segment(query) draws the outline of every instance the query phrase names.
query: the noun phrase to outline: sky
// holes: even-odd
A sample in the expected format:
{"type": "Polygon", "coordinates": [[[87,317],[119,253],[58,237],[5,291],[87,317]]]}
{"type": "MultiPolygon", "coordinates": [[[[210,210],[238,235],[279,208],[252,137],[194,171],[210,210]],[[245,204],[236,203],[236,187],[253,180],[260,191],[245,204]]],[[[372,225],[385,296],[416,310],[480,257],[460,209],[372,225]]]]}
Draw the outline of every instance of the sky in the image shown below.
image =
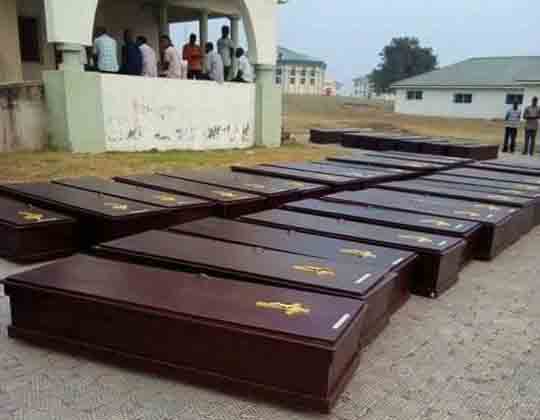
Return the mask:
{"type": "MultiPolygon", "coordinates": [[[[422,46],[432,47],[438,56],[440,65],[445,65],[476,56],[540,55],[540,0],[451,0],[447,1],[433,0],[289,0],[288,4],[279,7],[279,45],[325,60],[328,65],[328,76],[350,86],[352,78],[369,73],[379,62],[378,54],[394,36],[415,36],[419,38],[422,46]]],[[[197,25],[180,25],[172,30],[175,37],[182,38],[191,31],[197,31],[197,25]]],[[[210,39],[217,39],[222,22],[213,21],[210,30],[210,39]]]]}

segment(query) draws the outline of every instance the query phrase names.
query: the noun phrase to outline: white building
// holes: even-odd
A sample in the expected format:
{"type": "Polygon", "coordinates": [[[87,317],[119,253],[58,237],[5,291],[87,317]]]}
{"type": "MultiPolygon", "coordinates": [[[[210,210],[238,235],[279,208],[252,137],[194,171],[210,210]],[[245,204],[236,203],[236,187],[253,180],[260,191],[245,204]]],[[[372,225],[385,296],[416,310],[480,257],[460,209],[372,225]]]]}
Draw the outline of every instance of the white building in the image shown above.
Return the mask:
{"type": "Polygon", "coordinates": [[[311,57],[305,54],[299,53],[283,47],[278,47],[278,57],[276,73],[276,84],[281,86],[283,93],[288,94],[311,95],[322,95],[325,93],[326,63],[319,59],[311,57]]]}
{"type": "Polygon", "coordinates": [[[358,77],[353,80],[353,89],[352,96],[362,98],[371,98],[374,92],[373,86],[367,75],[362,77],[358,77]]]}
{"type": "Polygon", "coordinates": [[[540,96],[540,56],[525,57],[496,57],[474,58],[418,76],[400,81],[391,86],[396,92],[395,112],[405,114],[462,118],[474,118],[493,119],[502,118],[509,107],[516,101],[522,104],[529,104],[533,96],[540,96]]]}

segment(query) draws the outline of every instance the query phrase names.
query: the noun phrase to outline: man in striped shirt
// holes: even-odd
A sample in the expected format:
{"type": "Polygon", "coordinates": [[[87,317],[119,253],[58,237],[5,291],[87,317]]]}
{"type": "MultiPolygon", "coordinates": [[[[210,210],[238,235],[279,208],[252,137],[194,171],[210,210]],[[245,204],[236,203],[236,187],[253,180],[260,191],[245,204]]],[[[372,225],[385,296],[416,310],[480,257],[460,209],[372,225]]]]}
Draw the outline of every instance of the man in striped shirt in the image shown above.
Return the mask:
{"type": "Polygon", "coordinates": [[[505,119],[505,136],[504,141],[503,152],[515,153],[516,140],[518,131],[521,121],[521,111],[519,108],[519,103],[515,102],[512,108],[507,113],[505,119]]]}

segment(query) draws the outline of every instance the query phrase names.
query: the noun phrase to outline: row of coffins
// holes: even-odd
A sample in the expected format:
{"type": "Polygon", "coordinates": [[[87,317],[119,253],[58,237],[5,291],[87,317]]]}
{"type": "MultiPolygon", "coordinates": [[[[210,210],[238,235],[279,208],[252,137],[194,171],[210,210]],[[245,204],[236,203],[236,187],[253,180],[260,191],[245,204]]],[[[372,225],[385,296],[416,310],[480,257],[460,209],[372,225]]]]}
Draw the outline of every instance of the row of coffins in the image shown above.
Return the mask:
{"type": "MultiPolygon", "coordinates": [[[[268,184],[243,177],[248,172],[228,173],[225,178],[205,173],[179,172],[124,179],[98,187],[91,179],[59,181],[65,187],[97,195],[95,190],[106,191],[121,200],[123,180],[138,191],[151,191],[155,194],[182,194],[182,185],[199,183],[204,194],[228,188],[242,197],[254,189],[268,189],[262,198],[274,197],[279,209],[246,205],[249,211],[241,211],[241,206],[217,213],[222,218],[208,217],[185,220],[173,225],[147,228],[134,235],[103,241],[91,249],[92,256],[78,255],[34,271],[12,276],[5,281],[12,308],[10,336],[96,356],[233,391],[256,393],[282,401],[327,411],[334,405],[358,365],[362,348],[379,334],[412,293],[436,299],[457,281],[462,267],[472,258],[491,259],[536,225],[537,198],[534,194],[539,185],[512,180],[513,174],[468,168],[454,168],[441,162],[424,162],[446,170],[408,171],[399,168],[327,161],[318,163],[262,165],[268,184]],[[324,175],[358,180],[366,177],[365,190],[358,191],[331,187],[327,179],[325,194],[292,192],[288,202],[276,185],[299,185],[324,175]],[[515,183],[512,206],[500,198],[488,198],[482,188],[506,189],[515,183]],[[439,177],[461,178],[463,187],[450,188],[439,177]],[[411,172],[423,176],[410,182],[411,172]]],[[[195,189],[189,197],[204,198],[195,189]]]]}
{"type": "Polygon", "coordinates": [[[436,138],[391,132],[379,132],[362,129],[347,128],[330,130],[318,129],[312,129],[310,140],[315,143],[339,143],[345,147],[376,151],[398,151],[414,153],[440,155],[445,156],[467,158],[477,160],[489,160],[498,158],[498,146],[479,143],[473,140],[436,138]]]}

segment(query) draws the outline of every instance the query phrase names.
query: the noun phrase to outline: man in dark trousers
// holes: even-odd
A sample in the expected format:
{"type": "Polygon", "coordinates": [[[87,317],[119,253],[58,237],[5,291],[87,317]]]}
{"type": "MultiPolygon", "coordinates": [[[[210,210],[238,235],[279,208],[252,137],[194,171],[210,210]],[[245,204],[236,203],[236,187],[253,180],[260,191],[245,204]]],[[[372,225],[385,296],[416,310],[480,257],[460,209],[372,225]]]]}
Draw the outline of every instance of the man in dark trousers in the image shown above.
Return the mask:
{"type": "Polygon", "coordinates": [[[514,153],[515,151],[516,140],[518,131],[521,121],[521,111],[519,108],[519,103],[515,102],[512,108],[507,113],[505,119],[505,135],[504,139],[503,152],[507,152],[514,153]]]}
{"type": "Polygon", "coordinates": [[[124,33],[124,45],[122,48],[122,64],[120,72],[121,74],[137,76],[141,76],[143,68],[143,59],[141,51],[139,47],[135,42],[133,34],[131,30],[126,30],[124,33]]]}
{"type": "Polygon", "coordinates": [[[540,109],[538,106],[538,98],[534,97],[532,100],[532,104],[525,109],[523,117],[526,121],[525,134],[525,147],[522,154],[526,155],[528,154],[533,156],[535,151],[535,142],[538,130],[538,121],[540,117],[540,109]]]}

